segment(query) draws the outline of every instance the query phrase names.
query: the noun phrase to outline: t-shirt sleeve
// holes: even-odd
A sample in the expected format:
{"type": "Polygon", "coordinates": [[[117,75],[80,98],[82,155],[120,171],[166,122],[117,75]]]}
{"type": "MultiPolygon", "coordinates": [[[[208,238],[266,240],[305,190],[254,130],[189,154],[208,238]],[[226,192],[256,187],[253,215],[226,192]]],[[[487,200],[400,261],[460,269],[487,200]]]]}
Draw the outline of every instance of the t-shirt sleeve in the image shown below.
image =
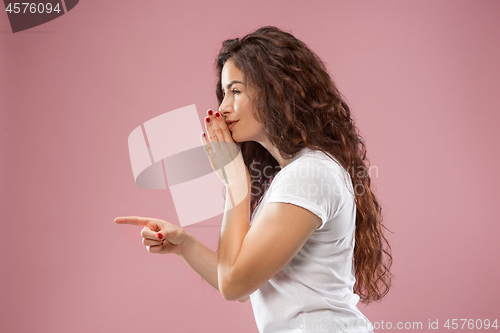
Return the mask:
{"type": "Polygon", "coordinates": [[[274,180],[267,202],[277,202],[290,203],[299,206],[308,210],[319,217],[323,221],[318,229],[322,229],[326,222],[334,218],[336,214],[342,206],[348,191],[342,175],[338,168],[332,167],[332,164],[318,159],[303,159],[290,164],[279,172],[274,180]]]}

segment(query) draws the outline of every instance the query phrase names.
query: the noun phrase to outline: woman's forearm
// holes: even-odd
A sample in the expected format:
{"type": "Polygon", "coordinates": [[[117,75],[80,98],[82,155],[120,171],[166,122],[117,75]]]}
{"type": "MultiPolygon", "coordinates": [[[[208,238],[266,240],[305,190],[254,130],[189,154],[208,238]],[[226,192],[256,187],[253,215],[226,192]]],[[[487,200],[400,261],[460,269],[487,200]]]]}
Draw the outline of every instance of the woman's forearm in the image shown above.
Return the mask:
{"type": "Polygon", "coordinates": [[[186,239],[183,241],[181,253],[178,254],[201,278],[217,290],[219,290],[218,286],[217,267],[217,254],[208,248],[191,235],[186,232],[186,239]]]}
{"type": "MultiPolygon", "coordinates": [[[[186,238],[183,242],[183,247],[181,253],[178,254],[201,278],[217,290],[219,290],[218,285],[217,260],[217,254],[208,248],[191,235],[185,231],[186,233],[186,238]]],[[[246,297],[238,300],[241,302],[249,301],[250,297],[246,297]]]]}
{"type": "MultiPolygon", "coordinates": [[[[204,245],[190,234],[185,231],[186,233],[186,238],[182,245],[182,251],[178,255],[205,281],[217,290],[219,290],[217,274],[217,254],[204,245]]],[[[246,297],[238,300],[241,302],[247,302],[251,297],[246,297]]]]}
{"type": "Polygon", "coordinates": [[[233,186],[230,185],[226,187],[226,197],[235,198],[231,203],[227,200],[222,224],[218,250],[218,282],[222,296],[228,300],[233,300],[239,298],[237,290],[240,287],[239,282],[233,282],[233,270],[240,252],[243,240],[250,227],[250,195],[246,183],[239,184],[237,183],[233,186]]]}

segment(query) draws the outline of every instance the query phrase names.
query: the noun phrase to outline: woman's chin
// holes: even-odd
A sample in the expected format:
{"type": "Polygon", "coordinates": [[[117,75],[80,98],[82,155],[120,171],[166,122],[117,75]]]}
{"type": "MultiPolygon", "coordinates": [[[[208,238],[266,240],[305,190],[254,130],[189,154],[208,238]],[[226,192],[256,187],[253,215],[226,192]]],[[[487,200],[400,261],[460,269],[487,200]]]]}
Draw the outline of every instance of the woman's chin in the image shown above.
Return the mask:
{"type": "Polygon", "coordinates": [[[249,136],[243,136],[236,134],[232,133],[232,138],[235,143],[240,143],[253,141],[256,142],[260,142],[254,138],[255,137],[249,136]]]}
{"type": "Polygon", "coordinates": [[[234,132],[230,131],[231,132],[231,136],[234,142],[240,143],[243,142],[238,136],[239,135],[235,135],[234,132]]]}

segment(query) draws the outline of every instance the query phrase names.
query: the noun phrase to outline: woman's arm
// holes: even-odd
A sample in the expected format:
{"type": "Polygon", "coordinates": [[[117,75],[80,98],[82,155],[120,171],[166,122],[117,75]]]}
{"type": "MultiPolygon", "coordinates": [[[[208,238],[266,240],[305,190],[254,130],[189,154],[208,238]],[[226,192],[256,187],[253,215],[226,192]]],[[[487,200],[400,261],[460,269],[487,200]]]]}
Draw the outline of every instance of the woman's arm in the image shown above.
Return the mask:
{"type": "Polygon", "coordinates": [[[298,252],[312,234],[321,224],[321,219],[307,209],[291,204],[276,202],[267,203],[254,221],[250,229],[250,176],[240,151],[232,138],[226,124],[218,112],[216,116],[206,117],[206,127],[208,136],[201,135],[201,140],[212,166],[215,171],[223,170],[217,174],[226,185],[226,200],[217,256],[217,287],[224,299],[229,300],[238,300],[246,297],[253,293],[288,264],[298,252]]]}
{"type": "Polygon", "coordinates": [[[184,231],[186,235],[183,244],[182,249],[178,254],[188,265],[191,268],[205,281],[217,290],[219,290],[217,276],[217,255],[211,250],[201,243],[190,234],[184,231]]]}
{"type": "MultiPolygon", "coordinates": [[[[127,224],[145,227],[140,231],[143,238],[143,243],[151,253],[164,254],[174,253],[181,257],[202,279],[206,281],[213,287],[218,290],[217,265],[217,255],[201,243],[181,227],[167,222],[160,219],[139,217],[135,216],[130,216],[126,217],[119,217],[115,219],[115,223],[120,224],[127,224]]],[[[243,297],[237,300],[242,302],[247,301],[250,297],[243,297]]]]}
{"type": "Polygon", "coordinates": [[[321,220],[318,216],[303,208],[292,204],[276,202],[266,204],[250,228],[248,213],[248,201],[244,201],[234,208],[227,211],[224,216],[219,243],[218,260],[218,283],[221,294],[227,300],[236,300],[250,295],[287,265],[299,251],[311,235],[321,224],[321,220]]]}
{"type": "MultiPolygon", "coordinates": [[[[178,254],[188,265],[192,269],[205,281],[217,290],[219,290],[218,286],[217,263],[217,254],[204,245],[191,235],[184,230],[185,236],[182,246],[182,250],[178,254]]],[[[249,300],[249,297],[244,297],[238,301],[243,302],[249,300]]]]}

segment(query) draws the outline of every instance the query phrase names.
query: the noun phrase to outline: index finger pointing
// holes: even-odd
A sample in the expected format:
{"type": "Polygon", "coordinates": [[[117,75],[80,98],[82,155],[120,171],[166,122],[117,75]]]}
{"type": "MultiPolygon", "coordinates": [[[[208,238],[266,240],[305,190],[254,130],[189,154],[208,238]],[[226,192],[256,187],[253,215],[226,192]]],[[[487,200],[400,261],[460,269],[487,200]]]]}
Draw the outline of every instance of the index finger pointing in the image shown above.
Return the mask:
{"type": "Polygon", "coordinates": [[[119,217],[115,218],[114,222],[118,224],[127,224],[141,226],[146,226],[150,220],[149,218],[146,218],[134,216],[130,216],[126,217],[119,217]]]}

